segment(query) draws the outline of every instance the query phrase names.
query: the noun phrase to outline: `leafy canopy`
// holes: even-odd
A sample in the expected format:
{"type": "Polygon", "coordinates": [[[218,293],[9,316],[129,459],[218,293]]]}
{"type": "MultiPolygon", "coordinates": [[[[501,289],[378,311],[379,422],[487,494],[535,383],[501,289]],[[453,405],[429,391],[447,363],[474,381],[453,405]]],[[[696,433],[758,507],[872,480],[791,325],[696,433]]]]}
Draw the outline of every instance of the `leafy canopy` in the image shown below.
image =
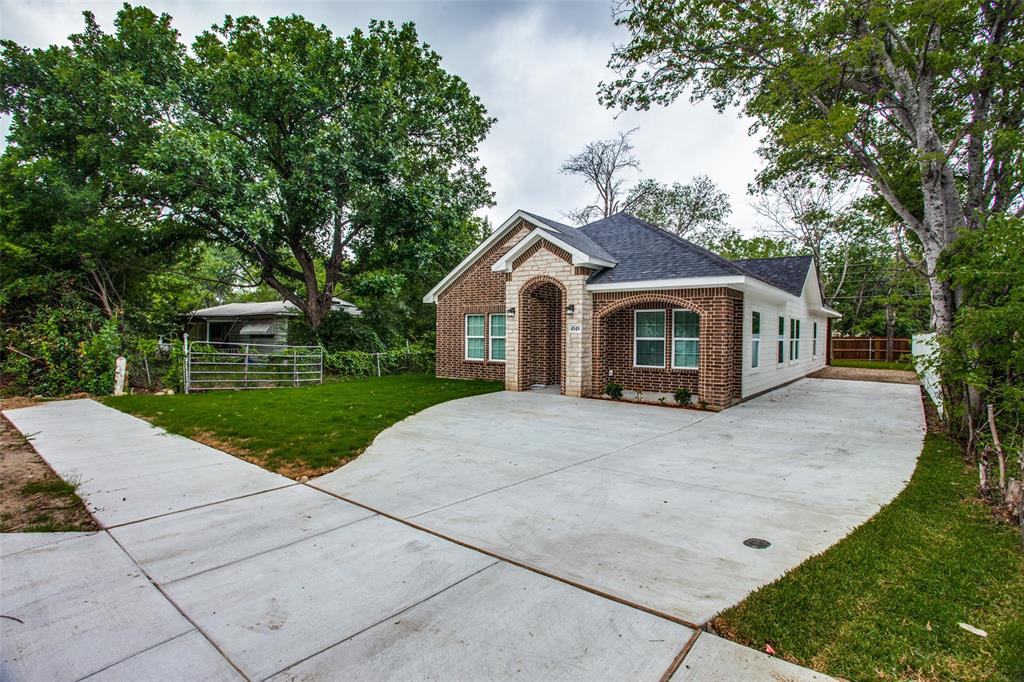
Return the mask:
{"type": "Polygon", "coordinates": [[[197,38],[186,65],[181,113],[156,149],[157,186],[165,193],[175,222],[202,230],[208,237],[234,247],[257,267],[264,282],[302,309],[314,329],[329,311],[336,286],[360,272],[360,259],[382,248],[411,261],[406,268],[432,259],[449,237],[460,238],[472,212],[492,200],[475,152],[492,121],[464,81],[441,68],[439,56],[419,41],[414,26],[377,22],[342,39],[300,17],[272,18],[265,24],[255,17],[230,18],[197,38]]]}

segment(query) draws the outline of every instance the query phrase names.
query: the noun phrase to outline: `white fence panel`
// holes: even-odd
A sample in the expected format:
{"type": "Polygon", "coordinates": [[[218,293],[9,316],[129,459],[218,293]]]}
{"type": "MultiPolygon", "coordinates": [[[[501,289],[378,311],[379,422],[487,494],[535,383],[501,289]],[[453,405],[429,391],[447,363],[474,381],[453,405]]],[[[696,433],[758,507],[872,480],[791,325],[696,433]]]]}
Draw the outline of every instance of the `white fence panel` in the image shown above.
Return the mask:
{"type": "Polygon", "coordinates": [[[912,354],[916,368],[925,389],[935,404],[939,413],[942,414],[943,410],[941,387],[938,376],[934,369],[927,366],[923,361],[931,358],[938,348],[934,333],[920,334],[912,336],[912,354]]]}

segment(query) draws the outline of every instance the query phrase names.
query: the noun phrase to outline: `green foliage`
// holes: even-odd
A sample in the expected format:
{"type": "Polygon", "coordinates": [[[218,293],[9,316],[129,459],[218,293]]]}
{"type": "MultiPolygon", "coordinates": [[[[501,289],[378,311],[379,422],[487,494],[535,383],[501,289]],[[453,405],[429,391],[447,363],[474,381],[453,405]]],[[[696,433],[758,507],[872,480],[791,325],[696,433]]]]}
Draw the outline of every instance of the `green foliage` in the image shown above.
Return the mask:
{"type": "Polygon", "coordinates": [[[605,394],[614,400],[620,400],[623,395],[623,386],[614,382],[608,382],[605,387],[605,394]]]}
{"type": "Polygon", "coordinates": [[[492,122],[465,82],[442,69],[439,55],[420,42],[413,25],[375,21],[343,38],[296,15],[264,21],[252,16],[231,18],[198,36],[184,64],[182,110],[154,149],[152,186],[164,196],[173,221],[202,231],[207,238],[235,247],[270,287],[302,309],[311,327],[319,327],[339,283],[350,284],[356,276],[387,261],[398,270],[417,271],[418,260],[434,261],[450,236],[457,241],[474,211],[492,199],[475,153],[492,122]],[[380,248],[370,267],[364,261],[380,248]]]}
{"type": "Polygon", "coordinates": [[[0,111],[13,116],[8,142],[0,162],[0,253],[6,266],[0,270],[0,297],[8,324],[31,317],[35,303],[71,287],[110,317],[118,316],[138,298],[144,297],[148,278],[175,260],[181,245],[188,243],[193,235],[181,226],[161,220],[163,206],[145,200],[144,179],[148,152],[161,134],[159,120],[177,99],[183,50],[167,16],[157,16],[145,8],[126,7],[118,13],[114,35],[104,34],[87,11],[84,32],[70,36],[69,45],[31,51],[8,40],[0,41],[0,111]]]}
{"type": "Polygon", "coordinates": [[[943,262],[943,276],[964,294],[952,333],[940,337],[939,368],[948,386],[965,385],[978,390],[982,403],[994,403],[1005,444],[1009,451],[1019,453],[1024,446],[1024,341],[1021,337],[1024,326],[1024,237],[1024,221],[1016,217],[996,216],[989,219],[986,229],[966,231],[945,256],[943,262]]]}
{"type": "Polygon", "coordinates": [[[332,311],[316,330],[312,329],[305,320],[294,319],[289,321],[289,343],[299,345],[323,345],[328,352],[347,350],[366,352],[377,352],[385,350],[385,346],[377,332],[369,326],[362,316],[354,316],[342,311],[332,311]]]}
{"type": "Polygon", "coordinates": [[[690,405],[692,401],[692,394],[690,390],[686,388],[679,388],[674,393],[674,398],[678,405],[690,405]]]}
{"type": "MultiPolygon", "coordinates": [[[[435,366],[435,348],[418,345],[411,345],[406,348],[391,350],[379,353],[379,368],[382,375],[410,373],[423,374],[433,374],[435,366]]],[[[343,377],[363,377],[376,376],[378,369],[378,357],[373,353],[350,350],[324,353],[324,368],[327,373],[343,377]]]]}
{"type": "Polygon", "coordinates": [[[0,336],[4,351],[0,371],[3,375],[7,394],[57,396],[80,392],[107,394],[113,390],[115,362],[123,344],[118,318],[107,318],[72,294],[67,294],[54,306],[41,306],[36,309],[31,319],[19,325],[4,328],[0,336]]]}

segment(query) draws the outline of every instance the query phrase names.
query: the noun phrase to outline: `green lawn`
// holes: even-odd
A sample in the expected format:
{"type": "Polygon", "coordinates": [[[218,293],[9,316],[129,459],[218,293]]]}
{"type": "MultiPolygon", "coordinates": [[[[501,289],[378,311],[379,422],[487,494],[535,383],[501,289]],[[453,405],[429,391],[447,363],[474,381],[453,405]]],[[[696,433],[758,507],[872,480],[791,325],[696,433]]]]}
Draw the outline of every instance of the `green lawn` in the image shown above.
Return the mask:
{"type": "Polygon", "coordinates": [[[780,656],[833,675],[853,680],[1024,680],[1024,556],[1018,530],[993,520],[988,508],[974,500],[976,472],[965,466],[957,444],[942,435],[929,434],[912,481],[899,497],[850,536],[723,614],[716,623],[723,632],[742,643],[761,649],[769,643],[780,656]],[[986,639],[959,628],[960,621],[988,631],[986,639]]]}
{"type": "Polygon", "coordinates": [[[430,406],[453,399],[501,390],[504,386],[498,382],[447,380],[421,375],[400,375],[380,378],[356,379],[310,387],[166,396],[138,395],[104,398],[105,404],[144,418],[170,431],[219,447],[270,469],[292,476],[315,475],[329,471],[357,455],[386,427],[430,406]]]}
{"type": "Polygon", "coordinates": [[[863,368],[872,369],[888,369],[912,371],[915,369],[913,363],[909,361],[891,361],[893,362],[881,361],[853,360],[832,359],[831,365],[837,367],[863,368]]]}

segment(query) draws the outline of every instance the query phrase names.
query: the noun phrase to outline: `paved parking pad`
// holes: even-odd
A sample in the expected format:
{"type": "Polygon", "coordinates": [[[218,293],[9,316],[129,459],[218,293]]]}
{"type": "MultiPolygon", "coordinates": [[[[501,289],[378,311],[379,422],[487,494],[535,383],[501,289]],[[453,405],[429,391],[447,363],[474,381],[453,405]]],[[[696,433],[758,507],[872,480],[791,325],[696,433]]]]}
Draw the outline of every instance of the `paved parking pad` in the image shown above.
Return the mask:
{"type": "Polygon", "coordinates": [[[449,403],[417,414],[393,428],[402,439],[380,438],[352,465],[315,480],[314,485],[494,553],[698,625],[841,538],[899,493],[911,476],[923,439],[924,423],[918,386],[806,379],[716,414],[532,394],[501,393],[449,403]],[[504,472],[510,462],[527,462],[516,477],[487,475],[489,457],[504,472]],[[417,443],[414,478],[408,477],[396,463],[409,452],[408,443],[417,443]],[[533,458],[540,449],[550,463],[548,472],[536,473],[533,458]],[[772,546],[758,550],[742,545],[747,538],[767,539],[772,546]],[[495,439],[487,424],[501,425],[495,439]],[[508,432],[508,423],[516,425],[516,438],[508,432]]]}
{"type": "Polygon", "coordinates": [[[583,598],[580,590],[501,562],[492,565],[430,599],[388,619],[283,672],[273,680],[328,680],[338,671],[346,671],[345,679],[372,682],[383,680],[657,680],[665,672],[692,633],[690,629],[622,605],[595,598],[583,598]]]}

